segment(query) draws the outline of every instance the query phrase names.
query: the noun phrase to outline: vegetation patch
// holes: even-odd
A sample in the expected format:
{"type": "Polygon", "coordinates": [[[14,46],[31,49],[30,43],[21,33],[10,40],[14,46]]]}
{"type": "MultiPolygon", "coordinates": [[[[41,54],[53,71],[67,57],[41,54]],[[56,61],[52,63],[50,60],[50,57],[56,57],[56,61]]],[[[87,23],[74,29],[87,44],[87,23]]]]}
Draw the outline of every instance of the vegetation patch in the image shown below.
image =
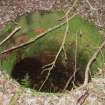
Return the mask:
{"type": "MultiPolygon", "coordinates": [[[[85,77],[84,75],[86,66],[89,60],[100,44],[102,42],[103,36],[102,37],[93,23],[90,23],[79,16],[75,16],[75,17],[71,19],[68,23],[69,24],[66,23],[60,27],[51,32],[48,32],[47,35],[40,38],[34,42],[23,47],[12,51],[8,51],[4,54],[0,54],[1,58],[1,61],[0,59],[2,69],[7,71],[11,76],[11,77],[15,79],[21,84],[27,87],[31,87],[32,88],[41,91],[50,92],[60,92],[66,89],[70,90],[76,86],[74,85],[78,86],[82,83],[83,83],[85,77]],[[60,50],[64,38],[65,33],[67,34],[63,48],[60,50]],[[59,55],[57,57],[57,55],[59,51],[60,51],[59,55]],[[67,33],[66,32],[67,26],[68,28],[67,33]]],[[[22,44],[32,40],[39,36],[42,33],[46,32],[54,26],[60,24],[65,21],[64,20],[60,21],[58,20],[65,14],[62,12],[58,12],[41,11],[33,13],[32,13],[21,17],[15,20],[15,22],[9,22],[8,24],[0,34],[1,40],[5,39],[12,31],[15,27],[21,26],[21,30],[19,32],[15,33],[13,37],[5,43],[4,43],[0,49],[1,53],[2,52],[6,49],[10,48],[13,46],[18,46],[22,44]]],[[[97,72],[98,68],[98,67],[103,66],[102,65],[104,61],[102,61],[104,55],[103,51],[103,56],[99,56],[96,60],[92,66],[91,71],[93,77],[96,72],[97,72]]]]}

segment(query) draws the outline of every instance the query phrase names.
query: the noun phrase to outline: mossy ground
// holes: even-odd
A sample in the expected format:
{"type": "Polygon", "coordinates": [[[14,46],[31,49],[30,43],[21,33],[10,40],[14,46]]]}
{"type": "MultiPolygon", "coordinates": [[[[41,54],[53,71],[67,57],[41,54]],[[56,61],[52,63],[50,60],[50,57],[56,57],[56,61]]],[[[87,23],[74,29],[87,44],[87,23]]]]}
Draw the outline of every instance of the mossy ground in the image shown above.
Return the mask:
{"type": "MultiPolygon", "coordinates": [[[[69,22],[69,29],[65,44],[65,49],[67,52],[67,54],[73,57],[75,56],[74,53],[75,53],[76,45],[76,34],[77,36],[77,64],[78,68],[82,71],[84,71],[87,63],[90,58],[102,41],[103,38],[98,31],[95,25],[80,17],[81,16],[76,16],[70,21],[69,22]]],[[[2,52],[2,50],[15,45],[19,42],[20,43],[25,41],[22,40],[30,40],[35,37],[42,32],[43,32],[52,27],[62,22],[57,20],[65,14],[62,12],[52,12],[46,11],[44,12],[37,12],[26,15],[21,17],[17,19],[16,20],[17,25],[16,26],[13,22],[9,22],[4,29],[0,35],[1,36],[1,40],[5,38],[14,28],[15,27],[19,26],[18,25],[22,27],[21,31],[16,33],[16,34],[11,40],[4,44],[2,48],[0,48],[2,52]],[[21,40],[16,41],[20,37],[21,40]],[[22,39],[21,38],[21,36],[23,36],[22,39]]],[[[65,25],[58,29],[54,31],[49,33],[44,37],[40,39],[34,43],[24,48],[12,52],[6,57],[1,60],[1,67],[5,70],[10,74],[11,74],[11,71],[14,65],[17,61],[26,57],[32,57],[36,55],[39,55],[40,53],[48,51],[53,52],[57,52],[62,42],[66,27],[66,23],[65,25]]],[[[100,58],[99,56],[94,64],[93,63],[92,70],[92,74],[95,74],[97,70],[98,67],[102,66],[103,62],[102,57],[101,55],[100,58]]]]}

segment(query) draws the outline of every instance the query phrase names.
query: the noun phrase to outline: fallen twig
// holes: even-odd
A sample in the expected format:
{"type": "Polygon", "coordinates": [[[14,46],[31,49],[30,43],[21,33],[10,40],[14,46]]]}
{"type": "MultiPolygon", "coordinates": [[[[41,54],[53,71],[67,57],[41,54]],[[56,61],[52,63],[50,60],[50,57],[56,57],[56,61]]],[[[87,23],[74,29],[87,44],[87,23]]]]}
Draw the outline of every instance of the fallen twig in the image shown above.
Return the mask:
{"type": "Polygon", "coordinates": [[[67,11],[64,16],[59,19],[56,20],[60,21],[68,16],[70,12],[75,6],[76,5],[78,0],[75,0],[72,6],[70,7],[69,8],[67,11]]]}
{"type": "Polygon", "coordinates": [[[89,96],[89,93],[87,89],[86,92],[82,95],[81,95],[77,101],[76,105],[83,105],[83,104],[88,96],[89,96]]]}
{"type": "Polygon", "coordinates": [[[90,9],[94,10],[95,11],[96,11],[100,8],[97,8],[93,7],[89,1],[90,0],[86,0],[86,1],[90,7],[90,9]]]}
{"type": "Polygon", "coordinates": [[[51,70],[53,69],[58,58],[62,50],[63,50],[66,39],[69,27],[68,19],[68,15],[66,21],[67,22],[67,26],[65,32],[62,43],[57,53],[53,62],[52,63],[51,67],[50,67],[46,70],[48,70],[48,73],[44,81],[39,89],[39,91],[40,91],[48,79],[50,75],[51,70]]]}
{"type": "Polygon", "coordinates": [[[101,45],[100,45],[96,51],[90,59],[86,67],[85,74],[85,79],[83,85],[84,86],[86,86],[88,84],[89,76],[89,71],[91,66],[96,59],[100,52],[103,48],[105,45],[105,40],[104,40],[101,45]]]}
{"type": "Polygon", "coordinates": [[[78,43],[77,36],[77,32],[76,34],[76,42],[75,55],[75,66],[73,74],[71,75],[70,76],[66,83],[66,84],[63,90],[64,92],[66,90],[69,84],[74,77],[74,82],[75,80],[75,75],[78,70],[77,69],[77,47],[78,43]]]}
{"type": "MultiPolygon", "coordinates": [[[[51,28],[50,28],[46,31],[38,35],[34,38],[27,42],[21,44],[13,47],[5,50],[0,53],[0,55],[5,53],[10,52],[15,50],[26,46],[33,43],[39,39],[45,36],[46,34],[55,30],[66,24],[66,21],[64,21],[64,22],[57,25],[51,28]]],[[[69,21],[77,15],[78,15],[78,12],[76,13],[67,20],[69,21]]]]}
{"type": "Polygon", "coordinates": [[[17,27],[4,39],[1,43],[0,41],[0,46],[1,46],[12,37],[15,33],[21,29],[21,27],[17,27]]]}

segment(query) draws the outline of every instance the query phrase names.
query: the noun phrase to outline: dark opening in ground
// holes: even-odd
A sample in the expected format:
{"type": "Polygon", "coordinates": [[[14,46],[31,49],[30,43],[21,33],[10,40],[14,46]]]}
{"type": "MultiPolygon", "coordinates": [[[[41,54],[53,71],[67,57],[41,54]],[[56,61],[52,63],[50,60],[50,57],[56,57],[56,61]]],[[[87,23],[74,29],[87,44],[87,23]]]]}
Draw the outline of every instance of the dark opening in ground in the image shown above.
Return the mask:
{"type": "MultiPolygon", "coordinates": [[[[45,65],[50,63],[54,60],[55,56],[54,54],[50,54],[46,53],[47,54],[41,54],[37,56],[28,58],[30,57],[24,58],[24,59],[20,61],[15,64],[12,71],[11,76],[21,84],[27,87],[29,87],[36,90],[40,90],[39,89],[44,81],[48,73],[48,70],[44,70],[42,67],[45,65]]],[[[50,75],[48,79],[45,83],[41,90],[39,91],[44,92],[59,92],[63,91],[64,88],[69,78],[73,75],[74,67],[74,62],[70,57],[69,60],[66,65],[65,63],[64,65],[64,61],[60,59],[58,59],[53,69],[51,70],[50,75]]],[[[75,84],[77,85],[83,82],[83,76],[79,73],[77,71],[75,78],[75,84]]],[[[72,87],[73,89],[73,85],[72,83],[74,79],[73,77],[72,79],[68,86],[67,85],[67,90],[71,90],[72,87]]]]}

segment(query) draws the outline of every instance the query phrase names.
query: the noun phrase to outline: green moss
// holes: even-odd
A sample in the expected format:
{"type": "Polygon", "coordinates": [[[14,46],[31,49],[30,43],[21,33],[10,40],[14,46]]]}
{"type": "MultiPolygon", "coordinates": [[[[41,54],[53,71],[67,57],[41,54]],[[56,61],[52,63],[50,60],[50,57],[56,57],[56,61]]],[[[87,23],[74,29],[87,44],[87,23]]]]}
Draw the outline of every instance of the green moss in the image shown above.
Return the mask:
{"type": "MultiPolygon", "coordinates": [[[[77,36],[78,41],[78,46],[77,53],[78,51],[77,58],[77,62],[80,67],[83,67],[80,65],[84,65],[84,67],[85,67],[90,57],[91,57],[95,50],[94,49],[98,47],[101,42],[102,38],[95,25],[80,17],[81,16],[75,16],[69,23],[69,31],[67,36],[65,45],[68,53],[69,53],[74,56],[75,50],[76,34],[77,36]],[[69,45],[72,43],[74,43],[73,47],[69,45]]],[[[32,37],[33,38],[39,33],[37,33],[32,30],[36,29],[40,29],[41,28],[45,30],[45,31],[51,27],[55,26],[56,25],[62,22],[57,20],[58,19],[64,15],[64,13],[62,12],[50,12],[42,14],[41,12],[37,12],[33,13],[28,15],[28,16],[26,15],[16,19],[16,21],[22,28],[23,29],[19,32],[15,34],[16,38],[24,34],[28,35],[29,41],[32,37]]],[[[36,42],[30,45],[23,49],[19,49],[24,53],[22,55],[23,57],[32,56],[39,53],[47,50],[54,51],[54,50],[57,52],[62,42],[66,26],[67,25],[65,25],[60,28],[54,31],[47,34],[48,35],[40,39],[36,42]]],[[[3,61],[3,65],[2,67],[6,69],[6,70],[10,72],[10,71],[17,59],[16,56],[13,51],[13,54],[7,59],[3,61]]],[[[100,56],[97,61],[98,62],[100,62],[97,65],[99,66],[102,61],[101,62],[100,56]]],[[[96,64],[95,65],[91,68],[96,68],[96,64]]],[[[6,30],[5,27],[4,30],[6,30]]],[[[95,72],[95,69],[94,70],[95,72]]]]}
{"type": "Polygon", "coordinates": [[[2,59],[2,64],[1,65],[4,70],[6,70],[6,72],[10,74],[13,66],[15,64],[16,60],[16,54],[14,53],[9,56],[7,56],[3,61],[2,59]]]}

